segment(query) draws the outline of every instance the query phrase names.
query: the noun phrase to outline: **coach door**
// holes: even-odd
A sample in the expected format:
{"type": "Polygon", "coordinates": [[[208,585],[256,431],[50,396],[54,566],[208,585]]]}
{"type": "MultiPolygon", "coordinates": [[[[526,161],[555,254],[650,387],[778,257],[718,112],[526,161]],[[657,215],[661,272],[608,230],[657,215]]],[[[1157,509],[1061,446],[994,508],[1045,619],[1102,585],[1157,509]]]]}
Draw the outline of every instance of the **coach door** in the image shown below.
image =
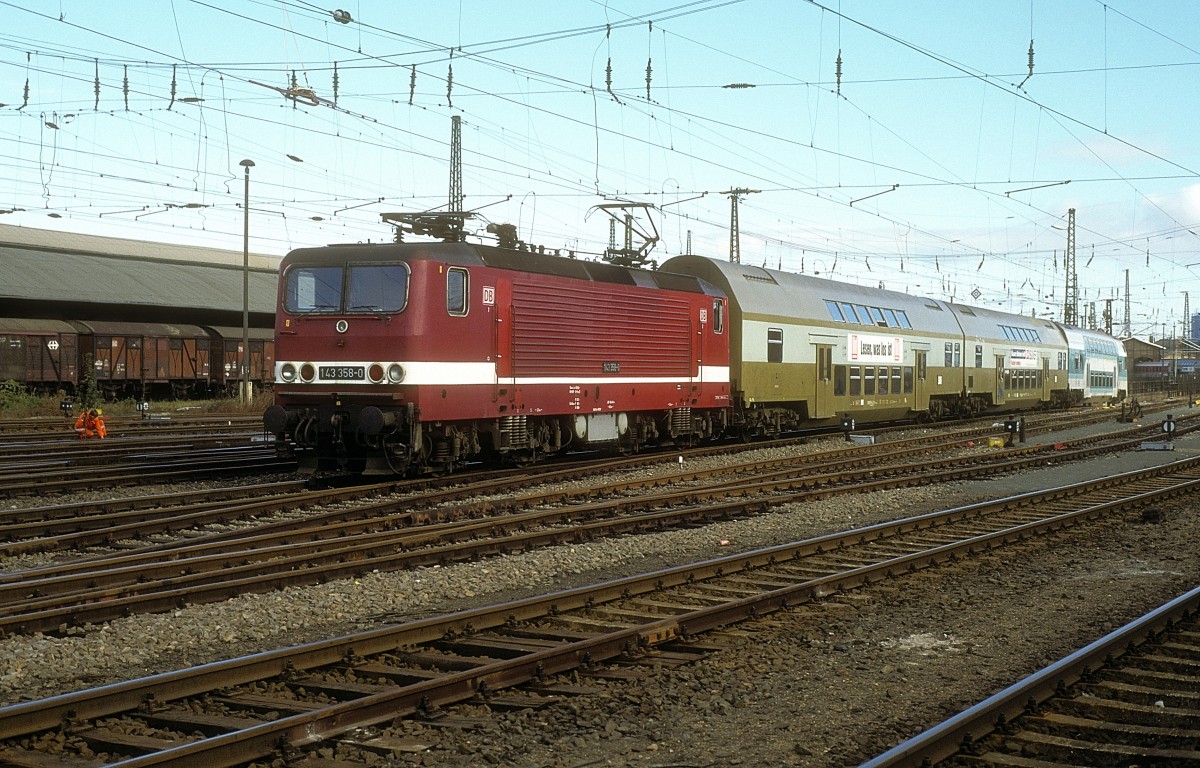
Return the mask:
{"type": "Polygon", "coordinates": [[[827,344],[815,344],[815,351],[816,364],[814,381],[815,387],[812,418],[822,418],[835,415],[833,404],[833,385],[832,346],[827,344]]]}
{"type": "Polygon", "coordinates": [[[1006,403],[1006,393],[1009,383],[1009,373],[1005,366],[1006,358],[1001,355],[995,355],[995,380],[994,403],[998,405],[1006,403]]]}
{"type": "Polygon", "coordinates": [[[914,350],[914,370],[906,375],[913,375],[912,388],[914,399],[912,409],[921,412],[927,411],[929,406],[929,399],[927,384],[927,350],[914,350]]]}
{"type": "Polygon", "coordinates": [[[1049,372],[1049,358],[1043,354],[1041,362],[1041,398],[1042,402],[1048,402],[1051,398],[1051,386],[1049,372]]]}

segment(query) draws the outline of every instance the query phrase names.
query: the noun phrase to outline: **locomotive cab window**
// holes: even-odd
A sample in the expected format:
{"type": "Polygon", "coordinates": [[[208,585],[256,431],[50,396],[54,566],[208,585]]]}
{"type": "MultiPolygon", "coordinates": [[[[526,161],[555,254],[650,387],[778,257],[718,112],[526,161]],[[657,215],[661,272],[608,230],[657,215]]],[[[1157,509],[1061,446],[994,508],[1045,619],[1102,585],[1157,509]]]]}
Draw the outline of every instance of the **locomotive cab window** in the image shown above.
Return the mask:
{"type": "Polygon", "coordinates": [[[468,312],[469,283],[467,270],[459,267],[453,267],[448,269],[446,276],[446,307],[449,314],[455,316],[465,316],[468,312]]]}
{"type": "Polygon", "coordinates": [[[400,312],[407,302],[408,273],[406,264],[379,265],[323,266],[299,266],[291,268],[285,275],[284,310],[293,313],[400,312]]]}
{"type": "Polygon", "coordinates": [[[348,270],[347,311],[354,312],[400,312],[407,304],[408,278],[407,266],[403,264],[379,264],[377,265],[351,265],[348,270]]]}
{"type": "Polygon", "coordinates": [[[339,266],[331,267],[294,267],[287,272],[284,302],[285,311],[295,313],[332,312],[340,311],[343,281],[343,269],[339,266]]]}

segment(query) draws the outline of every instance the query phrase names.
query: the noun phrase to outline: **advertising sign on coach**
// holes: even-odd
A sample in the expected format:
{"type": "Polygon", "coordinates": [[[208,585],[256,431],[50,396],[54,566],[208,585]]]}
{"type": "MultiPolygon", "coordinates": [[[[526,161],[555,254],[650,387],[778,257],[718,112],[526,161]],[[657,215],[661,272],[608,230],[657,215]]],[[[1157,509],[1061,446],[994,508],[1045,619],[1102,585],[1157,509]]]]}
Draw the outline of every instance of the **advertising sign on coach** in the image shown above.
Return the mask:
{"type": "Polygon", "coordinates": [[[1040,368],[1040,356],[1038,350],[1026,349],[1011,349],[1008,362],[1008,367],[1013,368],[1040,368]]]}
{"type": "Polygon", "coordinates": [[[848,359],[852,362],[875,363],[899,363],[903,361],[903,352],[902,339],[895,337],[889,337],[861,334],[849,334],[848,339],[848,359]]]}

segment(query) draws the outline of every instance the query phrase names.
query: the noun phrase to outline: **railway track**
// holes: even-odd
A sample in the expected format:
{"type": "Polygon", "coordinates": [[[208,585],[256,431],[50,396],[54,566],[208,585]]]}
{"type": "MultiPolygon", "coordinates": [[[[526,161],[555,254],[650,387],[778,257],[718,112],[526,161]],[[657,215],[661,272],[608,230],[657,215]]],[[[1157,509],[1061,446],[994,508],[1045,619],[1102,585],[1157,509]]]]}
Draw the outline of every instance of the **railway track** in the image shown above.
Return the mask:
{"type": "Polygon", "coordinates": [[[392,728],[398,718],[454,719],[441,708],[468,701],[493,709],[543,706],[551,698],[581,693],[559,675],[573,670],[583,677],[610,674],[609,664],[680,664],[705,651],[704,632],[801,606],[873,582],[903,578],[908,572],[993,551],[1024,540],[1103,523],[1127,511],[1193,493],[1200,487],[1200,458],[1144,471],[923,515],[550,594],[430,618],[356,634],[0,708],[1,762],[46,768],[79,764],[80,755],[96,755],[121,766],[233,766],[259,759],[297,759],[299,750],[330,743],[388,753],[398,743],[392,728]]]}
{"type": "MultiPolygon", "coordinates": [[[[323,502],[365,499],[380,494],[436,490],[430,502],[454,501],[490,489],[493,493],[509,492],[535,482],[553,482],[662,465],[662,453],[610,460],[559,461],[511,471],[480,471],[430,479],[389,481],[336,489],[326,493],[307,493],[306,483],[276,484],[169,493],[0,510],[0,555],[11,556],[29,552],[57,550],[98,544],[243,517],[259,516],[286,507],[309,506],[323,502]],[[294,493],[283,498],[268,498],[280,493],[294,493]],[[206,507],[204,501],[219,502],[206,507]]],[[[854,448],[826,450],[825,456],[858,456],[906,445],[917,446],[980,438],[995,431],[987,424],[900,441],[873,449],[854,448]]],[[[716,455],[730,455],[765,447],[761,444],[698,448],[679,453],[690,460],[716,455]]],[[[1063,425],[1058,418],[1029,431],[1033,435],[1063,425]]],[[[774,441],[766,446],[786,447],[806,440],[802,438],[774,441]]],[[[1071,425],[1096,421],[1095,414],[1068,420],[1071,425]]]]}
{"type": "MultiPolygon", "coordinates": [[[[246,530],[189,538],[182,542],[123,549],[119,553],[0,575],[0,633],[52,632],[141,612],[161,612],[194,603],[219,601],[237,595],[356,576],[365,572],[445,564],[600,537],[671,528],[760,513],[775,506],[836,495],[970,478],[1129,448],[1142,440],[1142,435],[1111,437],[964,456],[954,450],[971,439],[934,436],[726,467],[714,476],[707,470],[671,472],[584,488],[537,490],[478,501],[481,492],[513,491],[529,485],[532,478],[522,475],[407,495],[358,502],[350,509],[340,504],[367,494],[362,490],[286,493],[272,499],[174,513],[146,511],[119,514],[132,519],[114,527],[77,531],[6,545],[8,554],[72,542],[76,545],[106,543],[122,537],[316,503],[339,504],[332,510],[292,517],[246,530]]],[[[575,468],[542,473],[542,482],[575,474],[575,468]]],[[[79,524],[69,519],[57,524],[67,528],[79,524]]],[[[18,523],[0,528],[11,535],[18,523]]]]}
{"type": "Polygon", "coordinates": [[[969,767],[1148,765],[1171,768],[1200,765],[1200,591],[1198,587],[948,720],[864,764],[859,768],[916,768],[920,766],[969,767]]]}

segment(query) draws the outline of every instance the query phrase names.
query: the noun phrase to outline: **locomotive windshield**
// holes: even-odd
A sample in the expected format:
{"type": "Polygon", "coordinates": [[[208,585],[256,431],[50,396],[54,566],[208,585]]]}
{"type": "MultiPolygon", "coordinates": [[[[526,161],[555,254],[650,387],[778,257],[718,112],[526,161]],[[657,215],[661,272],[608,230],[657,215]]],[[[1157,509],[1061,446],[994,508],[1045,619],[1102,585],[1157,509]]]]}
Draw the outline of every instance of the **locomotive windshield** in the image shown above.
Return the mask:
{"type": "Polygon", "coordinates": [[[401,312],[407,304],[408,272],[405,264],[373,264],[340,266],[297,266],[287,271],[284,310],[293,313],[333,313],[337,314],[387,312],[401,312]]]}

